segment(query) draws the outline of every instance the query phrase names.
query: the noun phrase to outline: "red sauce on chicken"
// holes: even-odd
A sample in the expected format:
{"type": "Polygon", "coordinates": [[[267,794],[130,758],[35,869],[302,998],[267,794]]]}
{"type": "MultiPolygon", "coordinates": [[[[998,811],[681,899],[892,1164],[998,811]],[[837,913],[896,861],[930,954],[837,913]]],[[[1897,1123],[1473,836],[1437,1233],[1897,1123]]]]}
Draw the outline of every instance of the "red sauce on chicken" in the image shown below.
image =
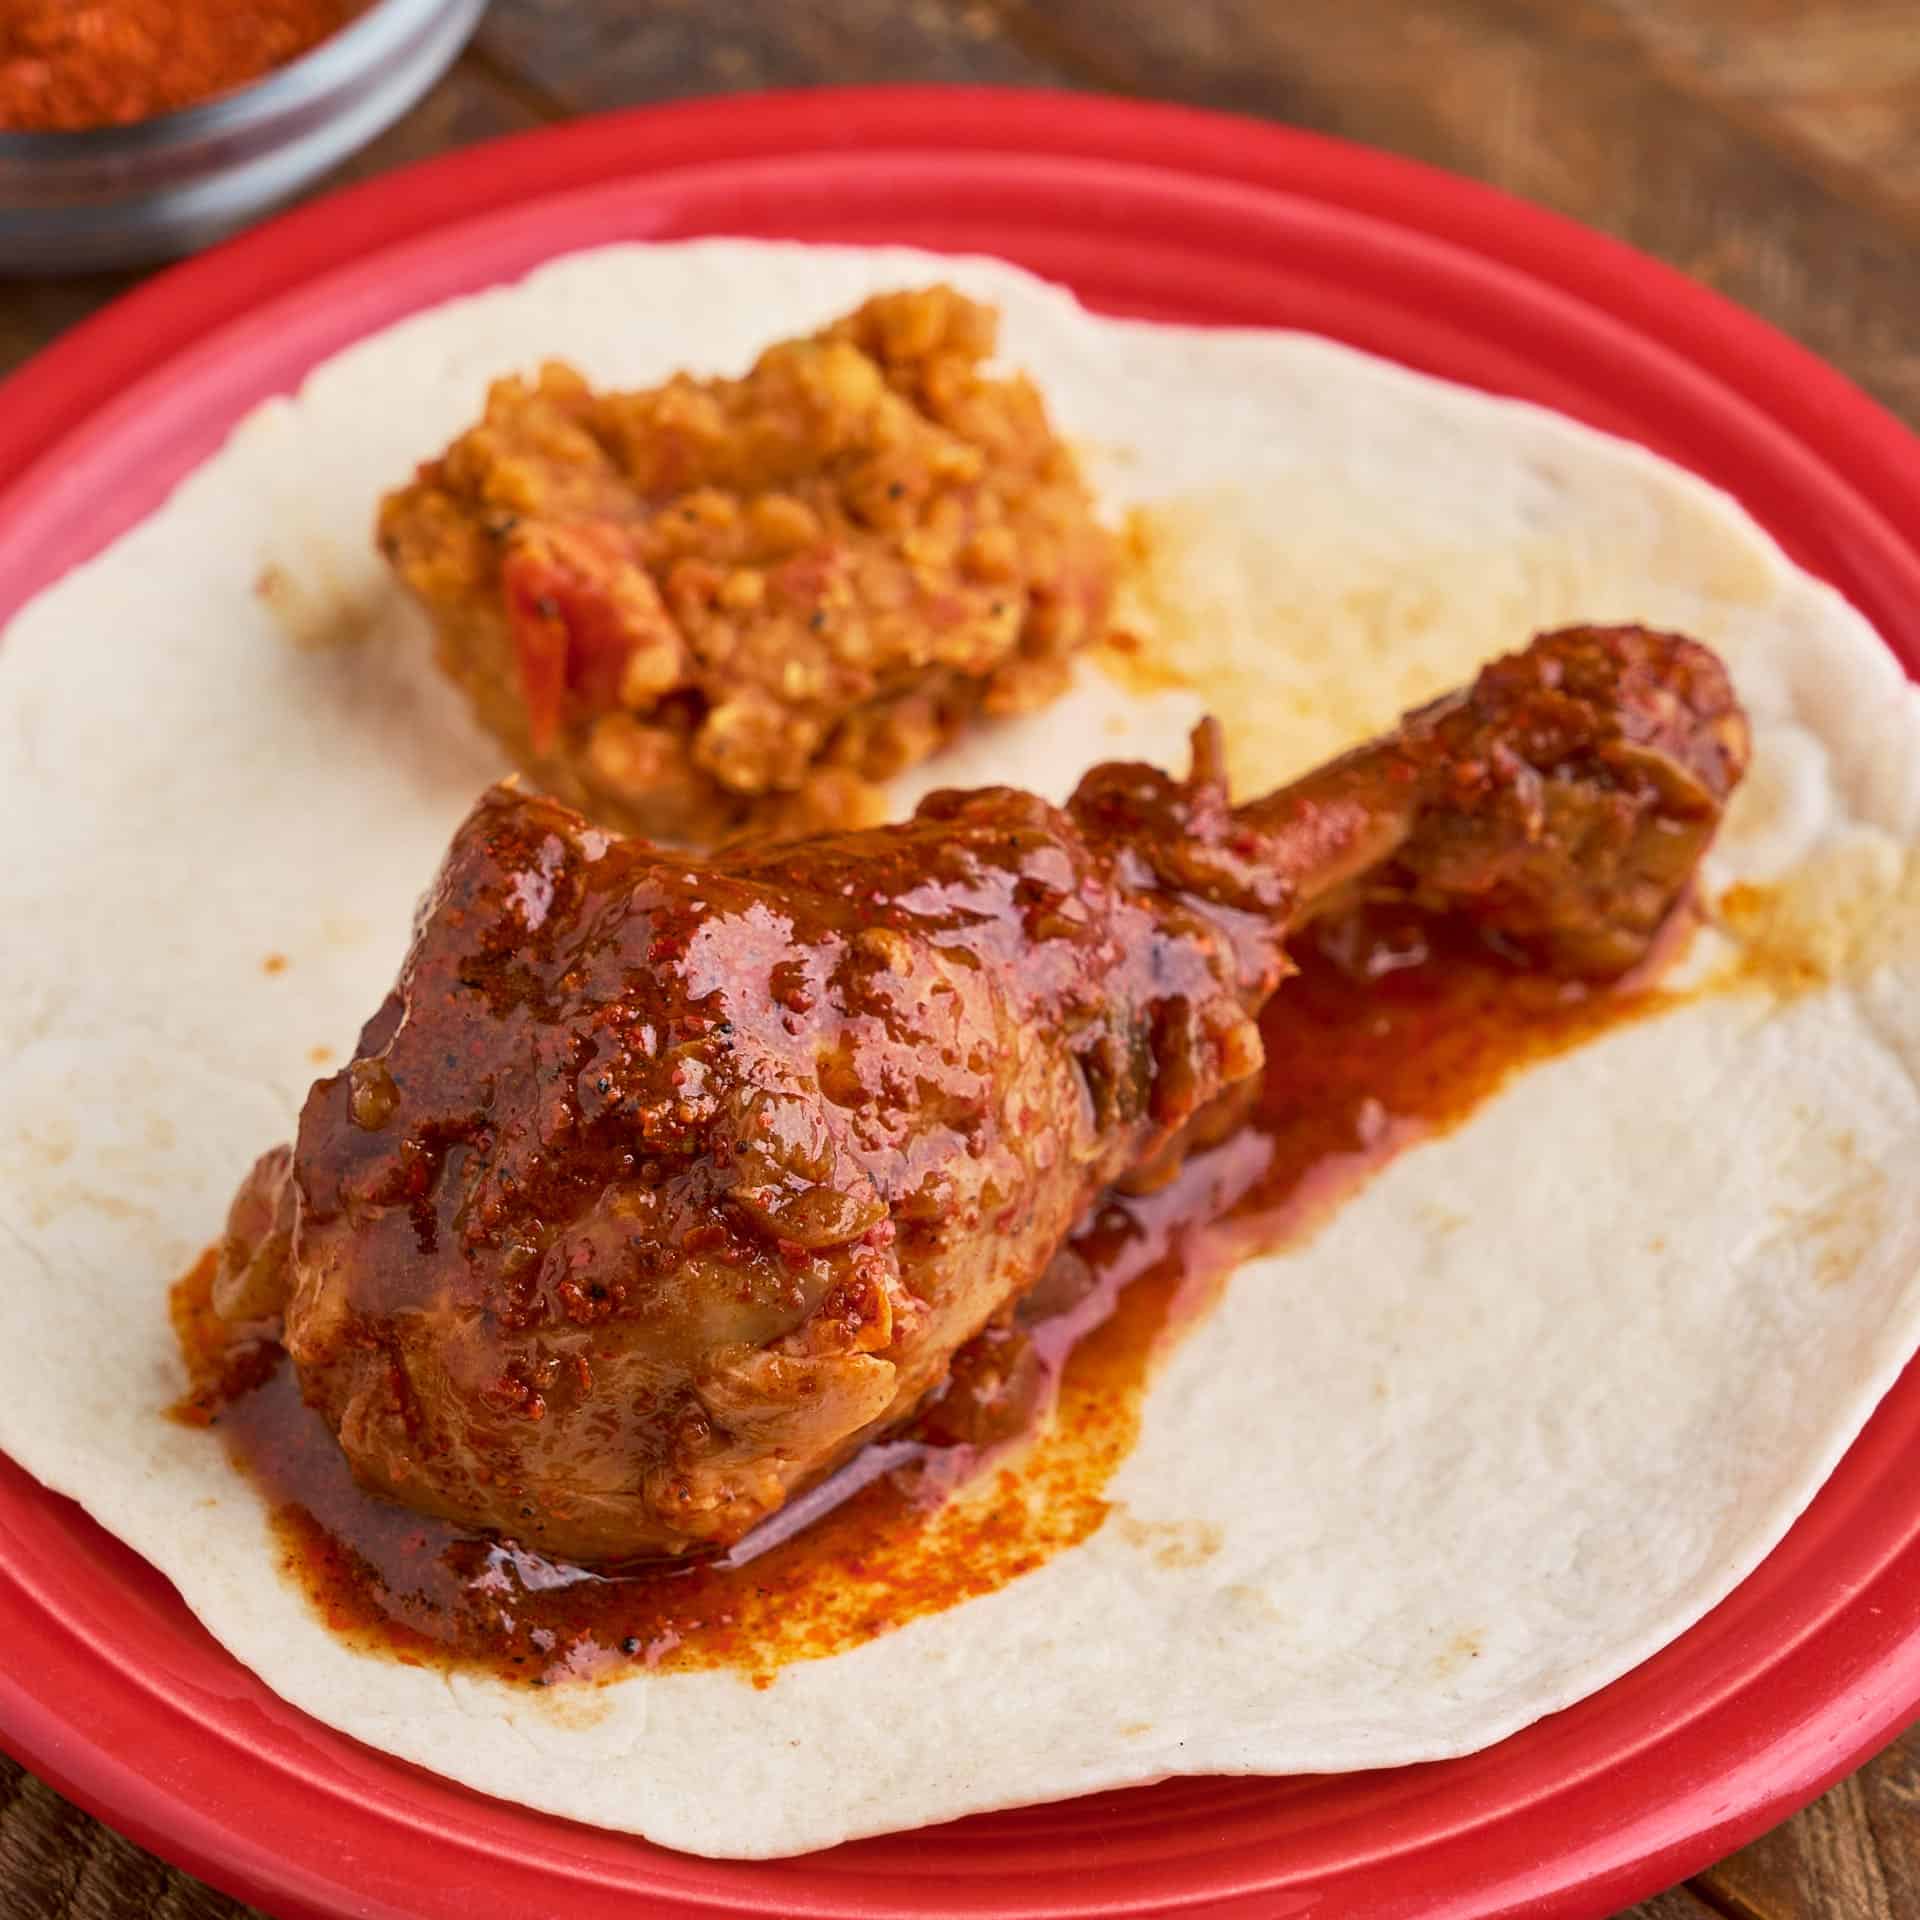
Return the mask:
{"type": "Polygon", "coordinates": [[[1237,1261],[1303,1240],[1395,1154],[1460,1124],[1514,1072],[1671,1001],[1631,982],[1597,990],[1510,965],[1477,943],[1403,916],[1310,930],[1293,948],[1300,971],[1268,1004],[1260,1022],[1267,1063],[1252,1113],[1226,1140],[1188,1156],[1173,1182],[1148,1195],[1111,1194],[1082,1225],[1007,1327],[988,1329],[955,1357],[946,1390],[896,1439],[878,1443],[804,1503],[722,1560],[624,1575],[585,1570],[421,1515],[357,1485],[328,1425],[307,1406],[277,1344],[240,1337],[210,1312],[211,1252],[174,1288],[175,1321],[197,1384],[180,1417],[217,1427],[272,1508],[286,1568],[334,1630],[361,1648],[410,1662],[477,1669],[538,1685],[652,1669],[737,1667],[764,1684],[782,1663],[840,1653],[906,1622],[998,1589],[1095,1533],[1110,1512],[1104,1488],[1133,1445],[1155,1358],[1208,1303],[1237,1261]]]}
{"type": "Polygon", "coordinates": [[[280,1511],[289,1562],[339,1630],[409,1657],[475,1662],[544,1682],[636,1659],[773,1672],[1006,1583],[1103,1524],[1107,1481],[1132,1442],[1154,1344],[1235,1257],[1293,1239],[1391,1153],[1465,1115],[1513,1067],[1619,1018],[1672,932],[1749,740],[1720,663],[1681,636],[1589,627],[1544,635],[1392,730],[1269,796],[1232,807],[1208,727],[1184,782],[1142,765],[1093,769],[1064,809],[1007,789],[933,795],[901,825],[695,858],[612,838],[559,804],[500,787],[475,804],[416,919],[413,947],[347,1067],[311,1088],[294,1142],[266,1152],[237,1193],[216,1263],[178,1303],[204,1385],[192,1406],[222,1423],[280,1511]]]}

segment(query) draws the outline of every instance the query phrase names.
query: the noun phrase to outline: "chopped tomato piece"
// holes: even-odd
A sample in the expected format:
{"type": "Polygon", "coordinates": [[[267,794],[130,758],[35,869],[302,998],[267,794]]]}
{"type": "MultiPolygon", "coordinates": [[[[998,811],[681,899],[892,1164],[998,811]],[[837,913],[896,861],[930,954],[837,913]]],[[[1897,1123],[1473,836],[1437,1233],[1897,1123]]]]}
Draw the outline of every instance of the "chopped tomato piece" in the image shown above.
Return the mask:
{"type": "Polygon", "coordinates": [[[523,525],[516,534],[502,570],[502,583],[531,745],[537,754],[554,747],[571,702],[592,713],[632,703],[630,680],[637,677],[643,696],[667,691],[678,681],[681,643],[651,577],[636,562],[626,533],[613,523],[591,522],[575,525],[523,525]]]}

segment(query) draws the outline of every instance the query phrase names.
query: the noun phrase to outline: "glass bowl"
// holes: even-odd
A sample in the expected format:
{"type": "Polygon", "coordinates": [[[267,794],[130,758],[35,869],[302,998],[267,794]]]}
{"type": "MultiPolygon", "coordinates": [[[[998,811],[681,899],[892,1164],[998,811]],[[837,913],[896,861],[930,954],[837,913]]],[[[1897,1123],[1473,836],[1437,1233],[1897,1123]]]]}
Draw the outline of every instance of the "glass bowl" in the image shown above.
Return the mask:
{"type": "Polygon", "coordinates": [[[0,275],[73,271],[153,263],[197,250],[259,217],[362,146],[406,111],[452,64],[476,25],[486,0],[375,0],[363,12],[303,56],[243,87],[198,105],[128,124],[69,132],[0,132],[0,275]]]}

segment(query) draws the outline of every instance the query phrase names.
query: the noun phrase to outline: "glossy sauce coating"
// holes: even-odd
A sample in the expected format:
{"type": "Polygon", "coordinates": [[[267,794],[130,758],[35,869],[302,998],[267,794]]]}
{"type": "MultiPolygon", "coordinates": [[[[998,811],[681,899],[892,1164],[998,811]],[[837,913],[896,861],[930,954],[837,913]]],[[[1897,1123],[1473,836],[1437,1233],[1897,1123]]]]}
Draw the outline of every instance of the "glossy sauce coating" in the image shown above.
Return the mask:
{"type": "Polygon", "coordinates": [[[1154,1357],[1242,1258],[1300,1239],[1396,1152],[1458,1124],[1513,1071],[1669,1001],[1633,984],[1597,991],[1520,969],[1406,916],[1335,921],[1295,940],[1300,973],[1268,1005],[1261,1023],[1268,1063],[1253,1112],[1226,1140],[1190,1154],[1175,1180],[1146,1195],[1111,1194],[1082,1225],[1007,1332],[990,1330],[955,1360],[952,1384],[900,1439],[877,1446],[796,1509],[722,1561],[621,1578],[587,1572],[433,1521],[358,1487],[323,1420],[304,1405],[278,1347],[230,1331],[205,1308],[211,1258],[175,1287],[175,1320],[198,1385],[179,1416],[218,1427],[273,1509],[286,1568],[331,1626],[358,1646],[410,1662],[474,1668],[539,1685],[653,1669],[736,1667],[764,1685],[782,1663],[839,1653],[906,1622],[996,1589],[1095,1532],[1109,1513],[1103,1489],[1133,1443],[1154,1357]]]}
{"type": "Polygon", "coordinates": [[[1127,763],[1091,769],[1064,809],[1007,789],[936,793],[899,824],[698,859],[607,836],[558,803],[496,787],[456,831],[397,979],[346,1068],[311,1088],[293,1144],[269,1149],[235,1195],[211,1298],[231,1322],[269,1321],[360,1480],[424,1514],[606,1572],[727,1553],[920,1413],[968,1341],[1007,1322],[1105,1191],[1152,1192],[1255,1105],[1266,1051],[1254,1017],[1291,968],[1284,947],[1309,923],[1393,910],[1450,918],[1505,954],[1563,979],[1614,979],[1641,962],[1683,893],[1745,758],[1746,726],[1722,667],[1695,642],[1631,627],[1547,633],[1375,739],[1265,797],[1233,808],[1221,778],[1219,729],[1200,728],[1187,778],[1127,763]]]}

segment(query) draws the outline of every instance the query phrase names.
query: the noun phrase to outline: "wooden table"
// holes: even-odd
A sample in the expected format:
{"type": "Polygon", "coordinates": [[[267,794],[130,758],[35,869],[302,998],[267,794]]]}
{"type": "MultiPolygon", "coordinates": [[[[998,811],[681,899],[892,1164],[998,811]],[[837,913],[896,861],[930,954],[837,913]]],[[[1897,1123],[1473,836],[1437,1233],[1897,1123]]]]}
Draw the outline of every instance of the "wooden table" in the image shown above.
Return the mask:
{"type": "MultiPolygon", "coordinates": [[[[1806,342],[1911,422],[1920,425],[1920,0],[1090,0],[603,0],[496,0],[478,40],[446,80],[403,121],[336,177],[349,180],[491,135],[602,108],[773,85],[902,80],[1067,85],[1234,109],[1369,142],[1501,185],[1618,235],[1719,288],[1806,342]]],[[[1702,1876],[1634,1909],[1635,1920],[1909,1920],[1920,1915],[1920,1729],[1786,1824],[1702,1876]]],[[[128,1844],[0,1757],[0,1910],[12,1920],[228,1920],[247,1911],[128,1844]]],[[[128,285],[132,276],[0,286],[0,372],[128,285]]]]}

